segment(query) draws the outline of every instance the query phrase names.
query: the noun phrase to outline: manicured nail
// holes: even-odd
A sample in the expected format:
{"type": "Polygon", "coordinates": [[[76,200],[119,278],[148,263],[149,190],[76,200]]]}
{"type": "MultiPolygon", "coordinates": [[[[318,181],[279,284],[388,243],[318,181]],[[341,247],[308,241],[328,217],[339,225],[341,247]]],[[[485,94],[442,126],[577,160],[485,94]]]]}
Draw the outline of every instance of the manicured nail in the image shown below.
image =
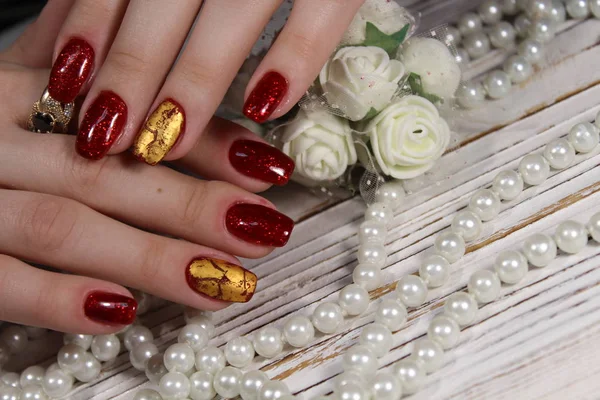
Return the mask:
{"type": "Polygon", "coordinates": [[[249,96],[244,105],[243,111],[246,116],[258,123],[264,123],[276,109],[283,99],[288,89],[288,81],[279,73],[274,71],[270,71],[263,76],[249,96]]]}
{"type": "Polygon", "coordinates": [[[82,156],[89,159],[96,160],[100,159],[105,156],[114,143],[121,134],[126,123],[127,117],[127,107],[124,101],[116,94],[110,91],[102,91],[90,106],[86,112],[80,127],[76,142],[76,150],[82,156]]]}
{"type": "Polygon", "coordinates": [[[276,148],[267,144],[261,142],[250,140],[237,140],[232,144],[229,154],[229,160],[233,167],[239,172],[247,176],[270,183],[277,185],[285,185],[288,181],[293,172],[295,165],[293,160],[276,148]]]}
{"type": "Polygon", "coordinates": [[[171,99],[167,99],[161,103],[151,115],[138,135],[133,145],[133,154],[138,158],[151,165],[159,163],[167,154],[183,134],[185,129],[185,115],[183,109],[178,103],[171,99]]]}
{"type": "Polygon", "coordinates": [[[48,86],[48,90],[51,97],[60,102],[65,103],[73,102],[88,79],[93,69],[94,61],[94,50],[85,40],[78,38],[72,38],[65,46],[57,58],[52,68],[48,86]]]}
{"type": "Polygon", "coordinates": [[[103,323],[118,325],[127,325],[133,323],[136,316],[137,302],[132,298],[119,294],[96,291],[89,294],[84,305],[84,311],[86,316],[95,321],[103,323]]]}
{"type": "Polygon", "coordinates": [[[283,246],[288,242],[295,223],[288,217],[271,208],[255,204],[236,204],[227,211],[226,218],[226,224],[227,228],[230,233],[247,242],[259,245],[279,247],[283,246]]]}
{"type": "Polygon", "coordinates": [[[256,275],[240,266],[222,260],[206,258],[200,258],[192,261],[186,270],[186,279],[188,284],[194,291],[218,300],[229,302],[248,302],[252,297],[256,289],[257,281],[256,275]]]}

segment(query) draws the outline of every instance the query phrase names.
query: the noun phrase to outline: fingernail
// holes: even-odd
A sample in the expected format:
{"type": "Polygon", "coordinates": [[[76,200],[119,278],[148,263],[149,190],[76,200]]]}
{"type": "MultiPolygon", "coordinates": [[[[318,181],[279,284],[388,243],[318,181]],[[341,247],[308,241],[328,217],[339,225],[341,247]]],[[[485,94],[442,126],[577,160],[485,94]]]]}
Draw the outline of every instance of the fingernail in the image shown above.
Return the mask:
{"type": "Polygon", "coordinates": [[[226,224],[227,228],[230,233],[247,242],[259,245],[281,247],[285,245],[288,241],[294,226],[294,222],[288,217],[273,209],[261,205],[253,204],[236,204],[227,211],[226,218],[226,224]]]}
{"type": "Polygon", "coordinates": [[[96,160],[100,159],[105,156],[114,143],[121,134],[126,123],[127,117],[127,107],[124,101],[116,94],[110,91],[102,91],[90,106],[86,112],[80,127],[76,142],[76,148],[78,153],[82,156],[89,159],[96,160]]]}
{"type": "Polygon", "coordinates": [[[265,74],[250,94],[244,105],[243,111],[246,116],[258,123],[264,123],[276,109],[283,99],[288,89],[288,81],[279,72],[271,71],[265,74]]]}
{"type": "Polygon", "coordinates": [[[292,159],[276,148],[267,144],[261,142],[250,140],[238,140],[233,143],[230,149],[229,156],[230,163],[239,172],[250,177],[277,185],[285,185],[293,172],[295,165],[292,159]]]}
{"type": "Polygon", "coordinates": [[[256,289],[257,281],[256,275],[240,266],[222,260],[206,258],[200,258],[192,261],[186,270],[186,280],[191,289],[199,293],[215,299],[230,302],[248,302],[252,297],[256,289]]]}
{"type": "Polygon", "coordinates": [[[132,298],[123,295],[106,292],[96,291],[89,294],[84,305],[84,311],[86,316],[91,319],[98,322],[117,325],[127,325],[133,323],[136,316],[137,302],[132,298]]]}
{"type": "Polygon", "coordinates": [[[48,90],[51,97],[60,102],[65,103],[73,102],[88,79],[92,71],[94,63],[94,50],[86,41],[80,38],[72,38],[65,46],[57,58],[52,68],[48,86],[48,90]]]}
{"type": "Polygon", "coordinates": [[[138,158],[151,165],[155,165],[161,161],[176,143],[181,135],[183,135],[185,127],[185,115],[183,109],[178,103],[171,99],[167,99],[161,103],[151,115],[138,135],[133,145],[133,154],[138,158]]]}

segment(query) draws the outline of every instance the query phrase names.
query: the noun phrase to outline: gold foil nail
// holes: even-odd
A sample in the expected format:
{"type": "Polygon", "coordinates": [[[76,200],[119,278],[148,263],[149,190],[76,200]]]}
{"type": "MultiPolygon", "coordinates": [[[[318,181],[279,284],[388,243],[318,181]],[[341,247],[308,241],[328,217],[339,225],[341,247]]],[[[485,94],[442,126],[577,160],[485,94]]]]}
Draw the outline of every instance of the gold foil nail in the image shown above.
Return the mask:
{"type": "Polygon", "coordinates": [[[180,136],[184,132],[185,124],[185,117],[183,109],[180,105],[173,100],[167,99],[160,104],[150,116],[142,129],[139,133],[133,145],[133,154],[147,163],[151,165],[155,165],[162,160],[175,144],[180,136]]]}
{"type": "Polygon", "coordinates": [[[221,260],[205,258],[194,260],[191,262],[186,271],[186,278],[189,285],[194,291],[206,295],[215,299],[230,302],[248,302],[252,297],[256,289],[257,281],[256,275],[240,266],[221,260]]]}

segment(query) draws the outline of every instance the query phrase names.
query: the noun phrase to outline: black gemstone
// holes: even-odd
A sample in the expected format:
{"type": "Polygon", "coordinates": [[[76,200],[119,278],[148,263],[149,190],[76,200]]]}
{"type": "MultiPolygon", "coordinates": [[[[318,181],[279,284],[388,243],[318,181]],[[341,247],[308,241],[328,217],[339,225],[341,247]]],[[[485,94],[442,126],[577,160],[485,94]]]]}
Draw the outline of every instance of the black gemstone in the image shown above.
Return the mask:
{"type": "Polygon", "coordinates": [[[32,123],[35,130],[37,132],[45,133],[52,132],[55,125],[55,120],[52,115],[47,113],[37,112],[32,118],[32,123]]]}

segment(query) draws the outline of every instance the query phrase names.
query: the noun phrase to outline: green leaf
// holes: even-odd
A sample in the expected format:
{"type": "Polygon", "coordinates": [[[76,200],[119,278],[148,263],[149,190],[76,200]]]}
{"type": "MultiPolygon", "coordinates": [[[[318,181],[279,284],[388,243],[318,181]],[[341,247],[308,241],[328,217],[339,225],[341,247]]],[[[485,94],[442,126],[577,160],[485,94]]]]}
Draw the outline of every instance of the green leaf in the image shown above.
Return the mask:
{"type": "Polygon", "coordinates": [[[421,79],[420,75],[414,73],[410,73],[408,77],[407,82],[413,94],[415,94],[428,100],[433,103],[441,102],[443,99],[436,95],[425,92],[424,88],[423,88],[421,79]]]}
{"type": "Polygon", "coordinates": [[[371,107],[367,114],[365,116],[362,120],[363,121],[369,120],[376,116],[379,112],[375,108],[371,107]]]}
{"type": "Polygon", "coordinates": [[[362,45],[365,46],[372,46],[379,47],[385,50],[391,57],[395,57],[398,48],[405,39],[411,26],[407,23],[401,30],[390,35],[385,34],[371,22],[366,22],[366,38],[362,45]]]}

